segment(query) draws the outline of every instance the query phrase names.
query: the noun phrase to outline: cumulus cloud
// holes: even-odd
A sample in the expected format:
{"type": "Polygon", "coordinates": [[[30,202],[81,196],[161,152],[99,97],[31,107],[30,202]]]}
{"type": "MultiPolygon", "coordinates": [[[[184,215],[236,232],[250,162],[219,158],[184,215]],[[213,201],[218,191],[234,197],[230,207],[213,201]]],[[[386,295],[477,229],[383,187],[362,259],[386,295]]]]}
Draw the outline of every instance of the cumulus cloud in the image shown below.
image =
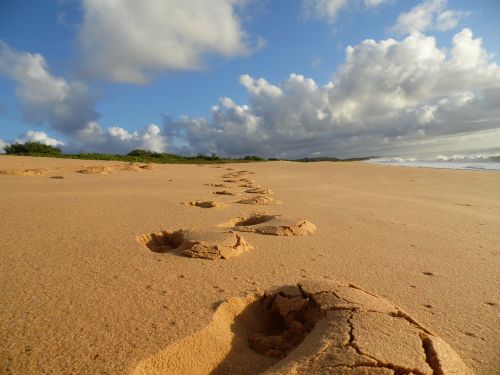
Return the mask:
{"type": "MultiPolygon", "coordinates": [[[[155,125],[150,125],[144,130],[131,132],[119,127],[101,128],[97,121],[99,115],[94,108],[95,104],[94,99],[85,84],[79,81],[69,81],[61,77],[57,77],[51,74],[45,60],[42,55],[16,51],[0,40],[0,75],[6,75],[13,79],[16,84],[16,94],[20,100],[22,112],[28,121],[37,124],[47,124],[56,131],[71,137],[71,144],[66,147],[73,149],[79,149],[84,148],[89,151],[96,151],[121,153],[128,152],[135,148],[140,148],[155,151],[165,151],[166,145],[166,137],[162,135],[159,127],[155,125]]],[[[40,131],[29,131],[17,142],[35,141],[55,146],[64,145],[61,141],[50,137],[45,133],[40,131]]]]}
{"type": "Polygon", "coordinates": [[[5,152],[4,147],[8,146],[10,144],[2,139],[0,139],[0,154],[4,154],[5,152]]]}
{"type": "MultiPolygon", "coordinates": [[[[247,54],[252,50],[248,45],[248,38],[243,29],[236,9],[245,4],[246,0],[220,0],[216,1],[206,0],[124,0],[120,1],[108,0],[82,0],[84,18],[78,34],[78,45],[82,54],[85,71],[93,77],[109,79],[116,82],[135,83],[146,83],[152,74],[163,71],[199,69],[204,66],[204,58],[208,53],[227,57],[233,57],[247,54]]],[[[258,44],[262,44],[262,38],[258,44]]]]}
{"type": "Polygon", "coordinates": [[[17,139],[16,138],[16,143],[36,142],[51,146],[64,146],[65,143],[61,141],[54,138],[48,136],[45,132],[29,130],[24,135],[17,139]]]}
{"type": "Polygon", "coordinates": [[[69,82],[62,78],[53,76],[49,71],[43,55],[16,51],[0,40],[0,75],[7,75],[16,82],[16,94],[20,101],[23,114],[28,121],[39,124],[48,123],[51,127],[60,132],[70,134],[83,127],[89,122],[98,119],[98,114],[94,108],[94,100],[90,94],[86,85],[79,81],[69,82]]]}
{"type": "Polygon", "coordinates": [[[127,153],[135,149],[144,149],[157,152],[162,152],[166,151],[167,145],[167,141],[166,136],[162,134],[159,126],[152,124],[141,131],[130,132],[120,127],[111,127],[104,129],[96,122],[91,122],[84,128],[79,131],[77,137],[79,142],[78,146],[87,150],[101,152],[122,154],[127,153]]]}
{"type": "Polygon", "coordinates": [[[353,156],[393,150],[399,145],[412,142],[423,144],[429,139],[461,133],[497,128],[500,120],[500,68],[489,60],[488,54],[482,47],[481,39],[474,38],[470,29],[464,29],[453,37],[452,48],[438,48],[435,38],[415,33],[400,41],[389,39],[380,41],[368,40],[346,50],[346,59],[330,82],[322,86],[298,73],[277,85],[245,75],[239,79],[249,94],[249,105],[239,105],[229,98],[222,98],[220,104],[212,107],[210,118],[195,118],[184,116],[177,120],[165,119],[165,133],[177,142],[179,151],[229,154],[233,155],[258,154],[269,156],[298,157],[320,152],[324,155],[353,156]]]}
{"type": "Polygon", "coordinates": [[[457,27],[459,20],[468,14],[466,12],[446,9],[447,4],[447,0],[427,0],[417,5],[408,12],[401,13],[398,17],[395,25],[391,27],[391,31],[401,34],[408,34],[414,32],[424,32],[431,29],[433,30],[446,31],[457,27]]]}
{"type": "Polygon", "coordinates": [[[331,23],[335,22],[339,13],[350,5],[361,6],[367,8],[374,8],[390,1],[391,0],[357,0],[353,1],[343,0],[303,0],[303,16],[307,19],[317,19],[331,23]]]}

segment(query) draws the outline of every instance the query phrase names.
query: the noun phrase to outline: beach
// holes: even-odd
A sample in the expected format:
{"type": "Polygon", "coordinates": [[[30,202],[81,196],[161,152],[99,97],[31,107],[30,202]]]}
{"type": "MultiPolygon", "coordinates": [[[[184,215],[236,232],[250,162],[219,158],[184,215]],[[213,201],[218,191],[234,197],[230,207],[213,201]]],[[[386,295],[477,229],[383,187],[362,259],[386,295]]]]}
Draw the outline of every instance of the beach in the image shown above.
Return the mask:
{"type": "MultiPolygon", "coordinates": [[[[398,306],[447,342],[476,374],[496,374],[500,366],[499,333],[500,277],[500,172],[395,167],[357,162],[330,162],[302,163],[278,161],[258,163],[137,166],[119,162],[0,156],[0,178],[0,247],[2,251],[0,266],[0,372],[6,374],[123,374],[136,372],[143,363],[174,344],[208,326],[218,305],[227,299],[309,280],[331,280],[354,284],[398,306]],[[316,227],[314,233],[297,236],[280,236],[238,231],[250,246],[237,256],[213,260],[151,250],[142,236],[185,229],[212,233],[226,231],[228,221],[254,214],[276,215],[309,221],[316,227]],[[273,191],[270,195],[279,204],[261,205],[236,203],[253,195],[244,187],[223,181],[242,169],[249,184],[273,191]],[[220,207],[202,208],[188,202],[218,201],[220,207]],[[240,195],[214,194],[226,190],[240,195]]],[[[184,353],[194,361],[204,353],[184,353]]]]}

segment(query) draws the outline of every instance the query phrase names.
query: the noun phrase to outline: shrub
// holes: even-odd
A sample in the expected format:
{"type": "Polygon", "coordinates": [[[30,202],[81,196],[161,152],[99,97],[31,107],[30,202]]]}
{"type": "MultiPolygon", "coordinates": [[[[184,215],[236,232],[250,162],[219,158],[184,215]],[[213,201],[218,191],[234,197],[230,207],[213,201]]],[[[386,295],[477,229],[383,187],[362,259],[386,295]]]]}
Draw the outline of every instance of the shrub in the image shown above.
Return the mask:
{"type": "Polygon", "coordinates": [[[258,156],[254,155],[248,155],[244,157],[243,160],[252,161],[260,161],[264,160],[264,159],[258,156]]]}
{"type": "Polygon", "coordinates": [[[6,154],[21,155],[55,155],[53,156],[61,155],[61,149],[57,147],[43,144],[38,142],[27,142],[25,143],[17,143],[9,145],[4,148],[6,154]]]}
{"type": "Polygon", "coordinates": [[[144,157],[148,157],[152,158],[156,157],[157,158],[163,156],[159,153],[147,150],[139,149],[135,149],[127,154],[127,156],[144,157]]]}

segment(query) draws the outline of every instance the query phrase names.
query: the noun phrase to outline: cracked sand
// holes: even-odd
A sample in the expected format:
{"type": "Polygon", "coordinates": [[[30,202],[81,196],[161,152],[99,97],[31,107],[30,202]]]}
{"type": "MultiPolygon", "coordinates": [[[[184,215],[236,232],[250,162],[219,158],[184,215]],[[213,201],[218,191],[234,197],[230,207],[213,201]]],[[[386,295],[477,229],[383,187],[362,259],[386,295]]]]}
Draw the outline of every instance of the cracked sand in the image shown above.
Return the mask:
{"type": "Polygon", "coordinates": [[[473,375],[472,371],[467,367],[455,351],[443,340],[418,323],[395,305],[377,296],[352,285],[329,281],[310,281],[294,286],[287,286],[266,294],[252,294],[239,298],[230,298],[218,306],[209,325],[200,331],[175,343],[156,355],[141,362],[134,371],[135,375],[156,373],[195,374],[219,375],[223,374],[246,375],[254,374],[271,375],[316,375],[320,374],[347,375],[473,375]]]}
{"type": "Polygon", "coordinates": [[[219,259],[225,259],[239,256],[253,248],[244,238],[232,232],[208,232],[185,230],[180,230],[174,231],[165,231],[138,236],[138,240],[145,245],[152,251],[160,253],[170,252],[194,258],[200,258],[212,260],[219,259]]]}

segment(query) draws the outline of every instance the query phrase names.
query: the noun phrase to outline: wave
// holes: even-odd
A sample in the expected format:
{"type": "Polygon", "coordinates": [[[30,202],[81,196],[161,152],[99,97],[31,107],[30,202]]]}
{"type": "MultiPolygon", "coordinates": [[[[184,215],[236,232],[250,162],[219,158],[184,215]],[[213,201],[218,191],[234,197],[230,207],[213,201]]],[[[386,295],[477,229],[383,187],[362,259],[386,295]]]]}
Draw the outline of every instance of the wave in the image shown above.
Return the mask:
{"type": "Polygon", "coordinates": [[[500,170],[500,154],[493,154],[489,155],[485,154],[471,154],[467,155],[459,154],[447,156],[445,155],[440,155],[429,157],[388,157],[374,158],[367,161],[371,163],[400,166],[415,167],[439,168],[454,169],[485,170],[491,170],[496,171],[500,170]]]}

